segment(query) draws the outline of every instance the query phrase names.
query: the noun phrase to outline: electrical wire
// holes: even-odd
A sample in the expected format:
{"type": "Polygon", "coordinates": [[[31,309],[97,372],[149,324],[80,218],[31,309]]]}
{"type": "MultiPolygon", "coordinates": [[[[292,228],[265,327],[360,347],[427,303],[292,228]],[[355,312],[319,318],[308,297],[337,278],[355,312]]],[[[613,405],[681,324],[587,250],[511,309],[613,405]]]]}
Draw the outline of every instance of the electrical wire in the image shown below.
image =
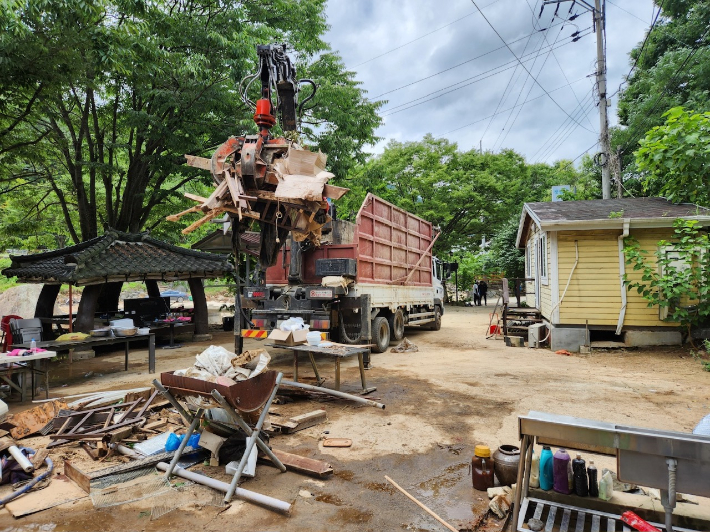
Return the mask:
{"type": "MultiPolygon", "coordinates": [[[[485,15],[480,9],[476,3],[476,0],[470,0],[473,4],[479,11],[486,22],[491,28],[498,37],[506,46],[510,52],[518,61],[525,70],[532,76],[528,70],[523,63],[518,58],[506,42],[485,15]]],[[[568,112],[556,101],[540,83],[534,75],[532,79],[547,95],[554,104],[567,115],[570,116],[568,112]]],[[[594,133],[594,131],[588,129],[580,124],[580,128],[581,127],[589,132],[594,133]]]]}
{"type": "MultiPolygon", "coordinates": [[[[407,46],[430,35],[448,27],[458,22],[478,13],[478,11],[474,11],[468,14],[427,33],[424,34],[414,39],[380,54],[360,63],[356,64],[351,68],[356,68],[373,61],[388,54],[407,46]]],[[[501,0],[495,0],[482,7],[486,8],[496,3],[501,0]]]]}
{"type": "MultiPolygon", "coordinates": [[[[493,53],[497,51],[505,49],[505,46],[501,46],[450,67],[435,73],[398,87],[379,94],[371,99],[376,100],[381,97],[411,86],[421,82],[432,78],[452,70],[493,53]]],[[[533,36],[540,31],[536,31],[510,42],[511,45],[533,36]]],[[[563,25],[565,23],[560,23],[552,27],[563,25]]]]}
{"type": "MultiPolygon", "coordinates": [[[[415,99],[393,107],[383,109],[381,116],[385,117],[412,108],[450,93],[498,74],[514,68],[518,61],[511,61],[505,64],[483,72],[476,75],[443,88],[437,90],[415,99]],[[492,72],[492,74],[485,76],[484,75],[492,72]],[[441,93],[436,96],[432,96],[437,93],[441,93]],[[458,87],[455,85],[461,85],[458,87]]],[[[574,41],[571,40],[556,47],[559,48],[574,41]]],[[[581,37],[588,35],[584,33],[581,37]]],[[[525,59],[527,62],[530,58],[525,59]]],[[[532,53],[528,55],[532,56],[532,53]]]]}
{"type": "MultiPolygon", "coordinates": [[[[488,115],[490,116],[483,117],[475,121],[456,128],[439,135],[437,135],[437,138],[442,138],[449,134],[460,130],[476,124],[489,119],[492,115],[488,115]]],[[[553,93],[567,87],[569,84],[554,88],[548,92],[553,93]]],[[[546,94],[543,94],[529,100],[531,102],[541,98],[545,98],[546,94]]],[[[515,107],[510,107],[512,108],[504,109],[498,113],[501,114],[509,111],[515,107]]],[[[574,84],[587,78],[585,77],[576,80],[570,83],[570,84],[574,84]]]]}
{"type": "MultiPolygon", "coordinates": [[[[539,161],[547,158],[551,152],[554,152],[562,141],[575,129],[574,124],[571,120],[565,119],[559,127],[553,133],[540,147],[531,158],[539,161]]],[[[595,102],[592,94],[588,102],[579,104],[572,114],[580,118],[589,114],[595,107],[595,102]]]]}

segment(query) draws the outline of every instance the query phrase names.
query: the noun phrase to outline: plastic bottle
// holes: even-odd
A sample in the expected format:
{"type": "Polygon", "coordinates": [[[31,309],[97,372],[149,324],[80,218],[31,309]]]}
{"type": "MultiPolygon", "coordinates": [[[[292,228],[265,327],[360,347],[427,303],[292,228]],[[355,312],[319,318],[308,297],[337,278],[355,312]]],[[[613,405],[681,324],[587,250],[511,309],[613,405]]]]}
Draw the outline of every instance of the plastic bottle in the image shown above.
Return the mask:
{"type": "Polygon", "coordinates": [[[570,456],[570,460],[567,464],[567,476],[569,493],[574,495],[575,491],[575,485],[574,476],[571,457],[570,456]]]}
{"type": "Polygon", "coordinates": [[[472,460],[472,482],[474,488],[481,491],[485,491],[489,488],[493,487],[494,483],[494,478],[493,461],[491,458],[490,448],[485,445],[476,445],[474,451],[474,456],[472,460]]]}
{"type": "Polygon", "coordinates": [[[37,350],[37,346],[36,341],[34,338],[32,338],[30,346],[30,354],[35,354],[37,350]]]}
{"type": "Polygon", "coordinates": [[[610,500],[613,496],[613,479],[610,471],[606,471],[602,476],[599,485],[599,498],[605,500],[610,500]]]}
{"type": "Polygon", "coordinates": [[[540,478],[539,457],[535,455],[534,450],[533,451],[533,455],[531,465],[531,472],[529,482],[529,486],[533,488],[538,488],[540,485],[540,478]]]}
{"type": "Polygon", "coordinates": [[[570,493],[568,472],[570,460],[569,455],[565,449],[560,449],[554,454],[553,463],[553,469],[554,483],[553,487],[555,491],[564,494],[568,494],[570,493]]]}
{"type": "Polygon", "coordinates": [[[589,486],[589,497],[599,497],[599,489],[597,481],[597,469],[594,464],[594,462],[590,459],[589,466],[587,469],[589,486]]]}
{"type": "Polygon", "coordinates": [[[574,475],[574,482],[575,492],[578,496],[585,497],[589,495],[589,488],[586,467],[586,462],[582,459],[581,454],[578,453],[572,462],[572,466],[574,475]]]}
{"type": "Polygon", "coordinates": [[[553,464],[553,454],[549,446],[544,446],[540,456],[539,465],[539,480],[540,488],[547,491],[553,488],[554,481],[553,464]]]}

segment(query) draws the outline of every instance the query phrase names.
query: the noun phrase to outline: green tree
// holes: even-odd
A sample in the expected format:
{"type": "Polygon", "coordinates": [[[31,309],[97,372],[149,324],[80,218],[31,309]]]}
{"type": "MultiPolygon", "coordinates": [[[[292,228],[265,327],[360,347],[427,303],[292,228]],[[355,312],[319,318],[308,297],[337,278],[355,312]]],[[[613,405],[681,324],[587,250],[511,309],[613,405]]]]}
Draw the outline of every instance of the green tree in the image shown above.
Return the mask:
{"type": "Polygon", "coordinates": [[[278,41],[290,43],[304,65],[299,75],[311,77],[325,88],[304,120],[317,126],[304,131],[304,142],[328,150],[335,173],[344,172],[361,157],[363,146],[376,140],[373,132],[380,122],[376,114],[379,104],[366,103],[361,88],[320,38],[326,29],[324,14],[325,0],[282,0],[270,3],[211,0],[157,0],[153,2],[118,0],[30,0],[13,4],[0,15],[0,161],[0,183],[9,183],[32,167],[61,210],[68,233],[75,242],[92,238],[105,226],[132,232],[161,225],[167,204],[176,211],[188,206],[181,193],[194,181],[209,185],[209,175],[184,165],[183,153],[208,154],[231,135],[257,132],[250,112],[236,95],[238,82],[257,67],[256,44],[278,41]],[[330,133],[344,131],[349,140],[339,143],[330,140],[330,133]]]}
{"type": "Polygon", "coordinates": [[[657,306],[668,311],[666,320],[680,324],[682,329],[689,335],[692,327],[704,321],[710,314],[710,243],[707,232],[703,231],[696,220],[677,219],[674,224],[674,237],[669,241],[660,241],[654,254],[656,260],[650,259],[648,250],[642,249],[638,241],[632,237],[627,237],[624,250],[627,264],[633,265],[633,270],[641,274],[640,280],[636,280],[626,273],[624,280],[629,290],[634,289],[646,299],[649,307],[657,306]]]}
{"type": "Polygon", "coordinates": [[[494,236],[486,253],[483,257],[483,268],[486,273],[491,274],[501,274],[508,278],[521,278],[525,277],[525,257],[524,250],[518,249],[516,245],[516,241],[520,218],[519,215],[512,217],[502,225],[498,233],[494,236]]]}
{"type": "MultiPolygon", "coordinates": [[[[630,53],[630,63],[635,66],[626,86],[619,94],[618,114],[620,126],[611,131],[612,150],[622,149],[625,186],[635,193],[644,193],[633,153],[638,147],[638,143],[648,130],[663,123],[663,114],[672,107],[683,106],[701,112],[710,110],[710,40],[708,20],[710,20],[710,0],[666,0],[658,3],[662,4],[662,13],[642,48],[641,43],[630,53]]],[[[646,189],[647,194],[659,194],[658,190],[646,189]]]]}
{"type": "Polygon", "coordinates": [[[641,141],[641,146],[636,152],[636,163],[639,170],[646,173],[644,183],[646,190],[658,191],[670,200],[677,202],[691,202],[706,206],[710,205],[710,112],[700,113],[689,112],[681,107],[674,107],[663,115],[666,119],[665,124],[651,129],[641,141]]]}

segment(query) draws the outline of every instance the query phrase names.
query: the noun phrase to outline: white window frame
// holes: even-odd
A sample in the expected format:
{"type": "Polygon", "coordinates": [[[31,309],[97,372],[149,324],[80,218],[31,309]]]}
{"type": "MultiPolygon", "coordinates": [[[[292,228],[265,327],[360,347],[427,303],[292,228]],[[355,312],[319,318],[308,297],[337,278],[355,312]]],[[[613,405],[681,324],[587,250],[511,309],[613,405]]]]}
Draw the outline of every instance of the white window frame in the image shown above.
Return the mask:
{"type": "Polygon", "coordinates": [[[549,284],[548,275],[548,255],[547,251],[548,237],[546,232],[542,232],[538,237],[539,241],[538,246],[539,261],[540,269],[539,276],[542,284],[546,286],[549,284]]]}
{"type": "Polygon", "coordinates": [[[532,270],[532,259],[533,259],[531,251],[532,244],[532,240],[529,240],[526,245],[525,269],[525,274],[526,278],[530,278],[532,270]]]}

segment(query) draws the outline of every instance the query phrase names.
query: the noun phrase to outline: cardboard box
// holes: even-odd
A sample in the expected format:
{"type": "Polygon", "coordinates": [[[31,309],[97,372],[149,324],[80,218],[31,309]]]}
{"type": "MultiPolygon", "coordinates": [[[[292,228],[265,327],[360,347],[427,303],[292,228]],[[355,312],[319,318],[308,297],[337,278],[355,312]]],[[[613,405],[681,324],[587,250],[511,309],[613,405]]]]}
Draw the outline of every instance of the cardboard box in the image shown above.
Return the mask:
{"type": "Polygon", "coordinates": [[[306,342],[306,336],[309,331],[307,329],[303,329],[295,331],[282,331],[278,329],[274,329],[269,335],[267,339],[276,344],[289,346],[305,344],[306,342]]]}

